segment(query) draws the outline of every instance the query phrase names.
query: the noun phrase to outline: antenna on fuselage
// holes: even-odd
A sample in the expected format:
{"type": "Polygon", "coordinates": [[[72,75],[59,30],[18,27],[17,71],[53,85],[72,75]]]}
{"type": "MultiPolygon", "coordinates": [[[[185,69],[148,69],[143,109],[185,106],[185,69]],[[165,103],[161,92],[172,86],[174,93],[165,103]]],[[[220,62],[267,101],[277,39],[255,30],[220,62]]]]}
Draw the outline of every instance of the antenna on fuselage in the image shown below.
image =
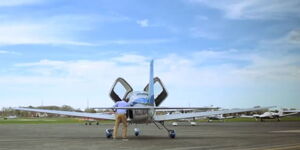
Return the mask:
{"type": "Polygon", "coordinates": [[[148,95],[149,103],[155,105],[154,100],[154,74],[153,70],[154,66],[153,67],[154,60],[151,60],[150,65],[150,77],[149,82],[148,95]]]}

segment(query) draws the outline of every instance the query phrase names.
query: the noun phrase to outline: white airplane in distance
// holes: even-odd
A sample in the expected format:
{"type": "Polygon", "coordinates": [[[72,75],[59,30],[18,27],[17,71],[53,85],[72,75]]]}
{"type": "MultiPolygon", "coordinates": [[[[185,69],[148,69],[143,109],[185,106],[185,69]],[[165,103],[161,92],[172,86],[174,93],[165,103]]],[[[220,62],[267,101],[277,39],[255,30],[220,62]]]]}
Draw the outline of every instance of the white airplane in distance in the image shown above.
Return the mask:
{"type": "Polygon", "coordinates": [[[233,116],[228,116],[224,117],[223,114],[219,114],[217,115],[213,115],[206,117],[208,120],[208,122],[212,122],[214,120],[219,120],[224,122],[225,120],[226,119],[230,119],[235,117],[233,116]]]}
{"type": "MultiPolygon", "coordinates": [[[[251,108],[247,109],[236,109],[217,111],[198,112],[175,114],[168,114],[160,115],[156,114],[156,110],[161,109],[198,109],[202,107],[158,107],[164,101],[168,94],[160,79],[157,77],[154,78],[153,65],[153,59],[150,63],[150,75],[149,84],[145,86],[144,91],[133,91],[132,87],[122,78],[118,78],[113,85],[112,90],[111,88],[110,96],[114,102],[121,101],[119,100],[123,99],[131,105],[127,107],[102,107],[97,109],[128,109],[128,119],[129,123],[138,124],[144,124],[153,123],[160,129],[164,128],[167,132],[170,138],[175,138],[176,135],[175,130],[171,130],[166,127],[164,123],[165,121],[172,120],[189,118],[198,117],[205,117],[213,115],[233,113],[244,112],[256,111],[258,110],[272,108],[272,107],[251,108]],[[117,84],[121,85],[127,91],[122,95],[118,95],[115,90],[117,84]],[[160,93],[155,97],[154,92],[154,84],[158,83],[162,89],[160,93]],[[160,128],[159,123],[161,126],[160,128]]],[[[81,117],[98,119],[115,120],[115,116],[111,114],[99,113],[87,113],[81,112],[61,111],[40,109],[20,108],[13,108],[16,110],[24,111],[41,112],[73,116],[81,117]]],[[[111,138],[112,136],[113,129],[106,129],[105,132],[107,138],[111,138]]],[[[136,128],[134,130],[136,136],[140,135],[140,130],[136,128]]]]}
{"type": "MultiPolygon", "coordinates": [[[[203,107],[200,109],[173,109],[175,110],[169,109],[163,110],[163,109],[155,111],[157,112],[161,112],[169,114],[167,115],[174,114],[186,113],[195,112],[199,112],[210,111],[215,110],[213,111],[220,109],[220,107],[215,107],[212,106],[208,107],[203,107]]],[[[173,126],[178,126],[178,123],[181,122],[188,122],[191,126],[195,126],[198,124],[195,121],[195,117],[191,118],[185,119],[180,119],[176,120],[173,122],[172,123],[173,126]]]]}
{"type": "Polygon", "coordinates": [[[15,115],[10,115],[12,116],[4,117],[4,120],[11,119],[16,119],[18,117],[15,115]]]}
{"type": "Polygon", "coordinates": [[[265,112],[262,114],[255,114],[251,116],[242,115],[239,117],[246,118],[256,118],[254,119],[259,120],[259,118],[261,122],[263,122],[265,118],[266,119],[277,119],[277,121],[280,121],[280,118],[293,115],[297,114],[298,112],[283,113],[285,112],[281,110],[277,112],[265,112]]]}

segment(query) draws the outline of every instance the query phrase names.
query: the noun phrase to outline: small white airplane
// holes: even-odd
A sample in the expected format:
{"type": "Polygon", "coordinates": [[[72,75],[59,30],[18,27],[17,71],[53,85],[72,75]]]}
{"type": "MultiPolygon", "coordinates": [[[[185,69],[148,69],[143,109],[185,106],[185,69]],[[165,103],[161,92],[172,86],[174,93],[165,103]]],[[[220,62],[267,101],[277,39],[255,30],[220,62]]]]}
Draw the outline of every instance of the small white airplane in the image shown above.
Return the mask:
{"type": "Polygon", "coordinates": [[[208,122],[212,122],[214,120],[219,120],[224,122],[225,120],[226,119],[230,119],[235,117],[233,116],[228,116],[224,117],[223,114],[219,114],[217,115],[213,115],[206,117],[208,120],[208,122]]]}
{"type": "Polygon", "coordinates": [[[266,119],[277,119],[277,121],[280,121],[280,118],[293,115],[297,114],[298,112],[283,113],[285,112],[281,110],[277,112],[265,112],[262,114],[255,114],[251,116],[242,115],[239,117],[246,118],[256,118],[254,119],[259,120],[259,118],[261,122],[263,122],[265,118],[266,119]]]}
{"type": "Polygon", "coordinates": [[[196,126],[197,124],[194,120],[190,119],[188,120],[184,120],[180,119],[180,121],[179,119],[177,123],[176,121],[174,122],[172,122],[172,126],[178,126],[178,122],[186,122],[190,122],[188,123],[192,126],[196,126]]]}
{"type": "MultiPolygon", "coordinates": [[[[114,102],[121,101],[119,100],[123,99],[132,105],[128,107],[102,107],[96,109],[127,109],[128,121],[134,124],[154,123],[159,129],[163,129],[157,124],[160,124],[167,132],[170,138],[175,138],[176,135],[175,130],[171,130],[166,127],[164,123],[165,121],[189,118],[200,117],[205,117],[213,115],[233,113],[244,112],[256,111],[258,110],[272,108],[272,107],[251,108],[247,109],[236,109],[217,111],[198,112],[175,114],[166,114],[160,115],[156,114],[156,110],[161,109],[201,109],[201,107],[158,107],[164,101],[168,94],[160,79],[157,77],[154,78],[153,67],[153,59],[150,64],[150,77],[149,84],[145,86],[144,91],[133,91],[133,88],[122,78],[118,78],[113,85],[112,90],[111,88],[110,96],[114,102]],[[118,95],[115,88],[117,84],[121,84],[126,91],[124,95],[118,95]],[[160,93],[155,97],[154,92],[154,84],[158,83],[162,89],[160,93]]],[[[41,112],[72,116],[98,119],[115,120],[115,116],[111,114],[99,113],[92,113],[78,112],[64,111],[48,110],[42,109],[20,108],[13,108],[16,110],[24,111],[41,112]]],[[[113,129],[106,129],[105,133],[107,138],[112,138],[113,129]]],[[[140,135],[140,130],[136,128],[134,130],[136,136],[140,135]]]]}
{"type": "Polygon", "coordinates": [[[12,116],[4,117],[4,120],[9,119],[16,119],[18,117],[15,115],[10,115],[12,116]]]}
{"type": "MultiPolygon", "coordinates": [[[[200,109],[173,109],[175,110],[170,109],[162,110],[164,109],[156,111],[157,112],[163,112],[169,114],[167,115],[173,114],[188,113],[195,112],[199,112],[210,111],[215,110],[213,111],[220,109],[219,107],[215,107],[209,106],[211,107],[203,107],[200,109]]],[[[195,126],[198,124],[195,121],[195,116],[194,118],[182,119],[175,120],[172,124],[174,126],[178,126],[180,122],[188,122],[191,126],[195,126]]]]}

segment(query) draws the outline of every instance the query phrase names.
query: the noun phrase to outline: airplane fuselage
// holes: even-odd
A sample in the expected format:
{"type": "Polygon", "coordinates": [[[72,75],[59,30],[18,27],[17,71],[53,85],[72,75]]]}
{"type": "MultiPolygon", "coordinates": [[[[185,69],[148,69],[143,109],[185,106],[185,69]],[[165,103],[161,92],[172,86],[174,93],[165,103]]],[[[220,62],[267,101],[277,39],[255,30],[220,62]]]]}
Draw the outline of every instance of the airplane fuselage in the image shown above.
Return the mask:
{"type": "Polygon", "coordinates": [[[270,112],[266,112],[261,115],[254,115],[254,117],[258,119],[258,118],[263,119],[273,119],[281,117],[281,115],[277,113],[270,112]]]}
{"type": "Polygon", "coordinates": [[[129,103],[131,107],[149,107],[149,109],[129,109],[127,114],[129,122],[134,123],[149,123],[153,122],[153,116],[155,115],[154,104],[151,104],[148,97],[148,93],[147,93],[143,91],[135,91],[128,94],[126,99],[128,99],[128,103],[129,103]]]}

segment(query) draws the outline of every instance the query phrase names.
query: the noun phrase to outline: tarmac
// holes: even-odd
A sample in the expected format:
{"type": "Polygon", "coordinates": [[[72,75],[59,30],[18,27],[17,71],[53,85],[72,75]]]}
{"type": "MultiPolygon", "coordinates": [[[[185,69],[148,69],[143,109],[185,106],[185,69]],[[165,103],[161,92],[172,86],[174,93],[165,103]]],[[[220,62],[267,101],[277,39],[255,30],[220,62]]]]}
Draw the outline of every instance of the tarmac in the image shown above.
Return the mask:
{"type": "Polygon", "coordinates": [[[148,150],[158,149],[169,150],[187,150],[210,149],[249,149],[253,150],[260,149],[270,149],[274,150],[283,149],[300,149],[300,122],[225,122],[199,123],[195,126],[191,126],[181,123],[175,127],[168,124],[168,128],[176,130],[176,139],[170,139],[166,131],[162,129],[160,131],[154,124],[144,125],[130,125],[128,129],[128,140],[117,139],[115,140],[106,138],[104,132],[106,128],[112,128],[114,124],[101,124],[101,121],[99,126],[94,125],[90,126],[86,126],[82,124],[4,124],[0,125],[0,150],[22,149],[23,150],[44,150],[64,149],[80,150],[84,149],[91,150],[102,150],[100,149],[111,150],[120,149],[125,150],[129,149],[148,150]],[[135,137],[133,130],[136,126],[141,129],[141,135],[135,137]]]}

